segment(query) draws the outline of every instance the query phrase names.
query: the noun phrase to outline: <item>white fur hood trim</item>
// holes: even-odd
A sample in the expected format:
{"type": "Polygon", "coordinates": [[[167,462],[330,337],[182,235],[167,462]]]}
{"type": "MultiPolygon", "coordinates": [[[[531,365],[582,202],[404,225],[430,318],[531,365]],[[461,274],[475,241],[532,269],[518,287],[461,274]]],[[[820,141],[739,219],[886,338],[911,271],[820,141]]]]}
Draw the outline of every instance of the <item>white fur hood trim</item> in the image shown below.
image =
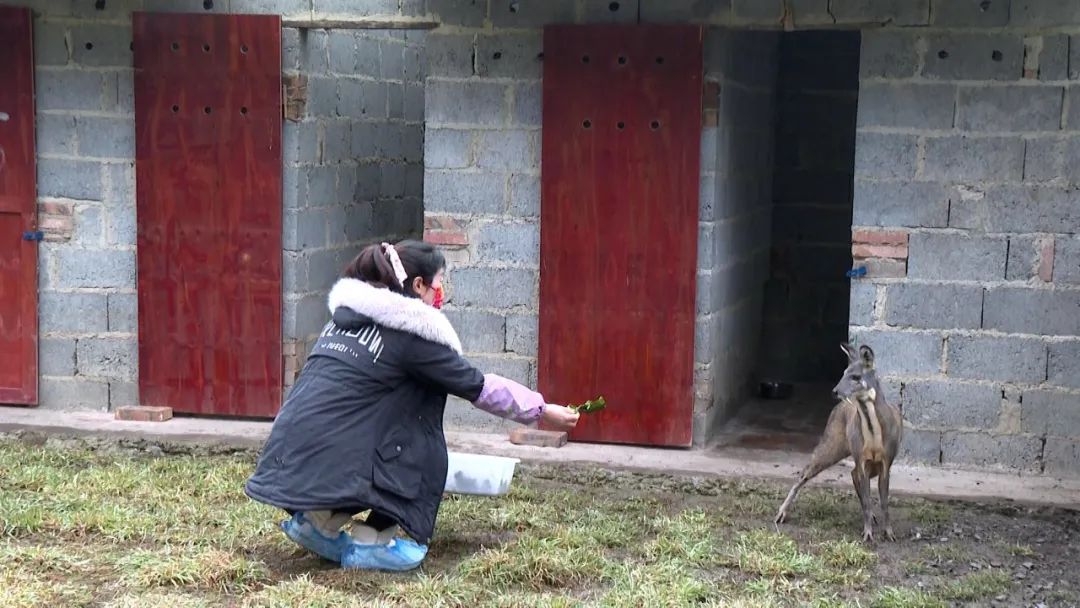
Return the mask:
{"type": "Polygon", "coordinates": [[[358,279],[343,278],[338,281],[331,290],[328,297],[328,303],[331,314],[339,307],[344,306],[370,318],[380,325],[389,328],[410,333],[426,340],[444,345],[461,355],[462,349],[460,339],[447,318],[442,312],[424,303],[420,299],[407,297],[384,288],[378,288],[358,279]]]}

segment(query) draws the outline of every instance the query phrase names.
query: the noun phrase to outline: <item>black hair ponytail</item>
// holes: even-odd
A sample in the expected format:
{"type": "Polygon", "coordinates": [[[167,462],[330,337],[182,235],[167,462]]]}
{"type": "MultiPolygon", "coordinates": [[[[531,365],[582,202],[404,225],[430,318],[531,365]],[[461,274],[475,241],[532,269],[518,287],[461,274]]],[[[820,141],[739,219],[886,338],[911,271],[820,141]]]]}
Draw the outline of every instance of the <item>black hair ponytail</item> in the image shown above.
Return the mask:
{"type": "Polygon", "coordinates": [[[407,275],[403,285],[399,284],[388,252],[383,244],[373,244],[366,247],[359,254],[344,270],[344,277],[362,280],[379,287],[384,287],[396,292],[418,298],[411,285],[416,277],[420,277],[426,285],[431,285],[439,271],[444,269],[446,264],[444,255],[433,244],[412,240],[404,240],[393,245],[407,275]]]}

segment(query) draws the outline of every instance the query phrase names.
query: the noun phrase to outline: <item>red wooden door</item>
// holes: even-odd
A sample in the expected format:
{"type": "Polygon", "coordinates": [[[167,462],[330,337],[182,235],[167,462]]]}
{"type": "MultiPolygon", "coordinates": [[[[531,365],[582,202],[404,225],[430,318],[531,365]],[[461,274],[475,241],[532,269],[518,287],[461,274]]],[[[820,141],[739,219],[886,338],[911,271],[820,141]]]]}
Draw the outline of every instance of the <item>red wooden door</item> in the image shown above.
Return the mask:
{"type": "Polygon", "coordinates": [[[687,447],[692,436],[695,302],[701,119],[702,32],[694,26],[549,26],[544,32],[541,247],[538,380],[542,391],[551,403],[578,403],[601,394],[608,400],[608,410],[584,417],[570,437],[575,440],[687,447]]]}
{"type": "Polygon", "coordinates": [[[142,404],[170,406],[179,412],[248,416],[273,416],[280,405],[282,378],[281,335],[282,277],[281,41],[279,16],[193,15],[135,13],[134,34],[137,205],[138,233],[139,387],[142,404]]]}
{"type": "Polygon", "coordinates": [[[36,191],[34,75],[31,15],[29,8],[0,7],[0,65],[0,403],[36,405],[38,400],[37,242],[34,236],[36,229],[36,191]]]}

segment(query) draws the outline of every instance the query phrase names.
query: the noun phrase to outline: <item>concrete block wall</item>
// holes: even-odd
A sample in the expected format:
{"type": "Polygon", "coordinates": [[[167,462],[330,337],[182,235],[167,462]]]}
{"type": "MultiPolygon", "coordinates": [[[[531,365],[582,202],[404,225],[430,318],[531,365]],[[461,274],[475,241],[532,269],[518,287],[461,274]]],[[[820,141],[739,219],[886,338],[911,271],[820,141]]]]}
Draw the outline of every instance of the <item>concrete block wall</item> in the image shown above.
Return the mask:
{"type": "Polygon", "coordinates": [[[859,32],[790,32],[781,35],[777,97],[771,263],[764,304],[762,342],[768,346],[759,350],[758,374],[774,380],[801,383],[834,383],[844,368],[844,359],[837,346],[847,338],[849,314],[850,231],[853,199],[852,186],[855,155],[855,128],[859,81],[859,32]]]}
{"type": "Polygon", "coordinates": [[[1080,468],[1080,251],[1080,200],[1076,193],[1080,144],[1080,75],[1071,69],[1080,43],[1080,14],[1070,2],[1013,2],[1002,15],[948,10],[933,15],[945,28],[867,31],[863,39],[853,226],[857,262],[891,260],[852,285],[852,337],[868,342],[877,350],[881,370],[900,391],[888,396],[903,403],[908,424],[907,459],[934,464],[983,466],[1053,474],[1075,474],[1080,468]],[[971,26],[1008,24],[1015,29],[973,30],[971,26]]]}
{"type": "Polygon", "coordinates": [[[288,78],[299,76],[306,89],[302,110],[285,122],[283,134],[284,168],[283,178],[284,322],[285,384],[291,386],[322,326],[329,320],[325,296],[343,269],[365,244],[423,236],[423,140],[424,134],[423,31],[283,29],[283,68],[288,78]]]}
{"type": "Polygon", "coordinates": [[[107,410],[111,407],[135,404],[137,396],[136,228],[135,224],[133,79],[129,3],[117,1],[102,15],[93,14],[92,3],[29,3],[35,10],[34,19],[39,223],[47,238],[39,247],[39,395],[41,407],[107,410]]]}
{"type": "Polygon", "coordinates": [[[702,445],[748,396],[759,346],[765,281],[768,276],[772,206],[774,115],[780,35],[770,32],[744,32],[710,27],[706,36],[706,96],[716,95],[716,124],[710,124],[708,110],[702,136],[702,185],[700,197],[696,363],[694,444],[702,445]]]}
{"type": "MultiPolygon", "coordinates": [[[[443,246],[452,267],[447,278],[448,316],[459,332],[468,357],[481,368],[535,386],[537,345],[539,264],[541,49],[540,31],[534,28],[504,33],[472,27],[481,21],[454,12],[461,26],[433,32],[427,38],[426,125],[424,144],[425,239],[443,246]]],[[[446,417],[446,426],[504,431],[510,425],[453,398],[446,417]]]]}

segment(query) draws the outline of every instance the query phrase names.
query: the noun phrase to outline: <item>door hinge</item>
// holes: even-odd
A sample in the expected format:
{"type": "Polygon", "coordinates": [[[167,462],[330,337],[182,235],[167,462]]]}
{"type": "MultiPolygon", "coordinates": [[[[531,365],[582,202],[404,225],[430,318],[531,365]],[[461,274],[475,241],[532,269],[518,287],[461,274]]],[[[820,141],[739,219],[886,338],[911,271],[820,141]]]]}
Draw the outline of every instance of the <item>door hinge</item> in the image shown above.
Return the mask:
{"type": "Polygon", "coordinates": [[[41,231],[27,231],[23,233],[23,240],[30,241],[42,241],[44,237],[44,233],[41,231]]]}

